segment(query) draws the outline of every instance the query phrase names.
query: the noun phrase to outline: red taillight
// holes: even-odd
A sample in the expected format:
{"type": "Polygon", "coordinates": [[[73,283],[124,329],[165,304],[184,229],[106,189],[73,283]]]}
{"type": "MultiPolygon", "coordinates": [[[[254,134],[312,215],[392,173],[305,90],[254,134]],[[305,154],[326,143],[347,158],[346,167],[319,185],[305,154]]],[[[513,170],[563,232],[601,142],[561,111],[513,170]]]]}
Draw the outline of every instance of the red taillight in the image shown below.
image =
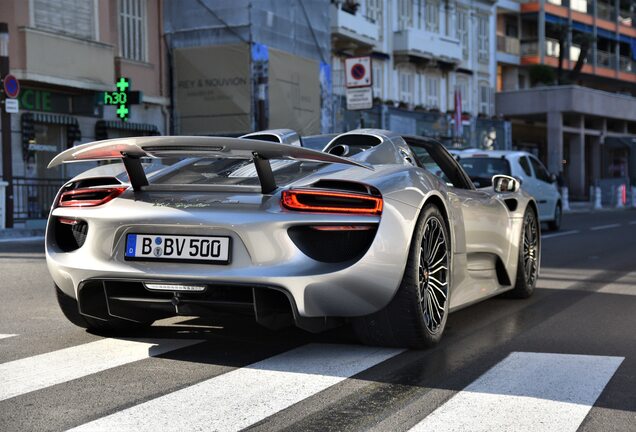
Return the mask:
{"type": "Polygon", "coordinates": [[[362,194],[320,190],[296,189],[286,190],[282,192],[282,205],[286,208],[292,210],[303,211],[337,213],[349,213],[358,214],[377,215],[382,213],[383,205],[383,201],[381,197],[362,194]]]}
{"type": "Polygon", "coordinates": [[[59,199],[58,204],[59,207],[92,207],[104,204],[110,201],[123,193],[128,187],[108,187],[106,188],[86,188],[67,191],[62,193],[59,199]]]}

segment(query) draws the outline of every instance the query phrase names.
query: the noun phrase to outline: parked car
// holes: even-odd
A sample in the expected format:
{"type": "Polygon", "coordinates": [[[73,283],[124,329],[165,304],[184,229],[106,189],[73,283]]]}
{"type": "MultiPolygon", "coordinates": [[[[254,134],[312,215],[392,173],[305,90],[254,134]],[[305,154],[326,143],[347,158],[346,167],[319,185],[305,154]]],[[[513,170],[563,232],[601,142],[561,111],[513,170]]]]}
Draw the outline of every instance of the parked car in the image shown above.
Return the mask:
{"type": "Polygon", "coordinates": [[[489,188],[492,184],[492,176],[500,174],[512,176],[521,180],[523,189],[535,198],[538,204],[540,222],[546,222],[551,230],[558,230],[561,224],[562,216],[562,202],[555,174],[550,174],[540,160],[530,153],[522,151],[481,151],[471,150],[456,153],[455,157],[468,174],[477,188],[489,188]]]}

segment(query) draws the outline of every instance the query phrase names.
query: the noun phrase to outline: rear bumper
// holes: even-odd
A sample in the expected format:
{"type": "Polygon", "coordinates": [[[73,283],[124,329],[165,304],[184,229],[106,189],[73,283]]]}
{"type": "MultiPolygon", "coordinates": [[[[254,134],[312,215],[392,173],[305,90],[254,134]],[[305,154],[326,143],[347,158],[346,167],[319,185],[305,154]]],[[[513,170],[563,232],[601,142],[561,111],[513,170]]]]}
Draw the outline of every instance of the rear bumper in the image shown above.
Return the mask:
{"type": "MultiPolygon", "coordinates": [[[[402,278],[410,241],[418,210],[410,206],[390,200],[385,200],[385,206],[375,238],[364,255],[354,262],[334,263],[318,262],[303,254],[288,236],[289,227],[317,223],[369,223],[369,217],[354,216],[301,214],[283,211],[235,212],[197,209],[189,210],[164,208],[152,217],[137,206],[133,212],[128,209],[117,209],[116,200],[98,209],[55,209],[52,217],[75,217],[87,221],[89,228],[84,245],[75,251],[65,252],[58,247],[50,227],[47,233],[46,246],[47,265],[55,283],[68,295],[78,299],[81,287],[92,281],[156,281],[172,283],[197,282],[212,286],[247,287],[256,291],[262,287],[286,293],[297,318],[320,317],[350,317],[370,314],[384,308],[393,297],[402,278]],[[135,261],[125,261],[124,254],[126,233],[138,233],[212,235],[226,235],[232,237],[233,253],[230,265],[214,265],[135,261]],[[127,212],[125,219],[113,218],[119,210],[127,212]]],[[[151,205],[148,211],[158,212],[151,205]]]]}

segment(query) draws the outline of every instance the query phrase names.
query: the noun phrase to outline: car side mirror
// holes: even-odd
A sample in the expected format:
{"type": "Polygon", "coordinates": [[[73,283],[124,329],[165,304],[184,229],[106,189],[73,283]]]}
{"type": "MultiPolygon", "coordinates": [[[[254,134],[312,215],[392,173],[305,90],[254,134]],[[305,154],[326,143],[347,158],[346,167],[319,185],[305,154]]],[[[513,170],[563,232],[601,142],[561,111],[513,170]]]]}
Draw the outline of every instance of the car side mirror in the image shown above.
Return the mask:
{"type": "Polygon", "coordinates": [[[492,180],[493,188],[495,192],[500,193],[517,192],[520,188],[520,183],[513,177],[505,175],[493,175],[492,180]]]}

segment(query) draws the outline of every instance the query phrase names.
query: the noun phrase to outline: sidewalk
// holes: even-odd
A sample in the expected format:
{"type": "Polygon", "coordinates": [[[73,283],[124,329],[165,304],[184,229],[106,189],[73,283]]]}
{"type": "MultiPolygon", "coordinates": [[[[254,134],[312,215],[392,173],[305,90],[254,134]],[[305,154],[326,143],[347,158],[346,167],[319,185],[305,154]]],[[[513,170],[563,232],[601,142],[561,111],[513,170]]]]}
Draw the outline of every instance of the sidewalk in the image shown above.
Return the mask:
{"type": "Polygon", "coordinates": [[[45,230],[43,229],[34,229],[15,228],[11,229],[0,229],[0,242],[16,241],[20,241],[42,239],[44,238],[45,230]]]}
{"type": "Polygon", "coordinates": [[[622,208],[611,207],[609,206],[598,209],[593,209],[593,203],[589,201],[570,201],[569,204],[570,208],[568,211],[564,211],[565,214],[574,213],[602,212],[611,211],[621,211],[633,209],[629,204],[622,208]]]}

